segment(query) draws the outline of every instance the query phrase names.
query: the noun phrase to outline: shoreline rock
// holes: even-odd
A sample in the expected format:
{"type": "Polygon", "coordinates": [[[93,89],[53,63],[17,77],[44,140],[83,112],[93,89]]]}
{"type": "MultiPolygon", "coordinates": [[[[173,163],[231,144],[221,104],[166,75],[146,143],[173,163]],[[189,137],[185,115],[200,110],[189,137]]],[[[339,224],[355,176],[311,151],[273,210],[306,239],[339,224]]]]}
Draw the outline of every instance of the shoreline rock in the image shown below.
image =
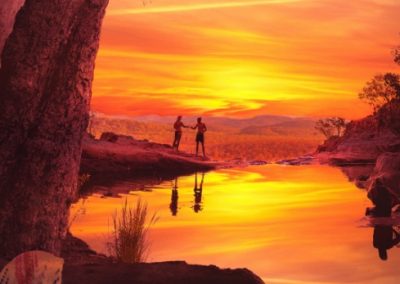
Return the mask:
{"type": "Polygon", "coordinates": [[[244,268],[236,269],[222,269],[214,265],[195,265],[189,264],[184,261],[172,261],[149,263],[128,264],[115,262],[112,258],[99,254],[94,251],[83,241],[69,234],[64,242],[64,247],[61,255],[65,261],[63,272],[63,283],[69,283],[73,284],[78,283],[115,283],[122,284],[126,283],[147,284],[184,284],[189,283],[198,284],[202,283],[213,284],[227,283],[238,284],[260,284],[264,283],[261,279],[249,270],[244,268]]]}
{"type": "Polygon", "coordinates": [[[129,136],[119,135],[112,133],[105,133],[98,140],[88,136],[84,137],[83,144],[83,149],[81,165],[81,173],[87,173],[91,175],[103,177],[106,175],[114,177],[131,177],[138,176],[143,177],[147,176],[168,177],[190,174],[201,171],[208,171],[223,167],[230,166],[226,163],[214,161],[197,157],[195,155],[182,152],[177,152],[169,145],[155,143],[144,140],[137,140],[129,136]]]}
{"type": "MultiPolygon", "coordinates": [[[[184,261],[172,261],[148,263],[139,263],[133,264],[119,263],[111,258],[91,250],[85,242],[68,234],[63,244],[63,249],[61,253],[64,263],[62,274],[62,283],[103,284],[113,283],[124,284],[134,283],[137,284],[184,284],[188,283],[197,284],[218,284],[222,283],[241,284],[261,284],[265,283],[259,277],[249,270],[244,268],[232,269],[223,269],[213,265],[195,265],[189,264],[184,261]]],[[[0,257],[0,271],[8,262],[0,257]]]]}
{"type": "Polygon", "coordinates": [[[400,101],[393,101],[380,109],[377,113],[360,120],[351,122],[348,124],[342,137],[332,137],[326,140],[323,145],[319,146],[316,152],[315,157],[323,164],[328,164],[341,167],[346,166],[365,166],[364,168],[356,169],[349,167],[342,171],[348,176],[350,180],[355,182],[358,187],[367,189],[368,193],[368,197],[376,207],[366,212],[382,211],[384,215],[390,215],[391,210],[400,203],[400,138],[399,131],[400,111],[400,101]]]}

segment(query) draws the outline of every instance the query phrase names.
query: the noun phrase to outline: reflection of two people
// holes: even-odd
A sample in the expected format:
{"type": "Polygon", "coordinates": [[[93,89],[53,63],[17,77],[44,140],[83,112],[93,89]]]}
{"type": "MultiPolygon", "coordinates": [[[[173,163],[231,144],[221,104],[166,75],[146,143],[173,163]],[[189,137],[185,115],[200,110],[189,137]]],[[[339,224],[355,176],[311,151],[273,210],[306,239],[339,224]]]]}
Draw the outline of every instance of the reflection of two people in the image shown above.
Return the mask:
{"type": "MultiPolygon", "coordinates": [[[[193,211],[197,213],[202,210],[202,194],[204,179],[205,174],[201,172],[201,179],[199,184],[198,179],[198,173],[195,174],[194,193],[194,202],[193,211]]],[[[171,202],[169,206],[172,216],[176,216],[178,212],[178,178],[175,178],[174,182],[173,183],[171,195],[171,202]]]]}
{"type": "MultiPolygon", "coordinates": [[[[370,209],[368,207],[366,214],[375,217],[391,217],[393,204],[393,199],[391,194],[387,188],[384,185],[381,180],[377,179],[372,186],[372,192],[370,196],[375,206],[370,209]]],[[[378,250],[379,256],[381,260],[387,260],[388,258],[387,251],[400,243],[400,233],[390,225],[374,225],[373,242],[373,246],[378,250]]]]}

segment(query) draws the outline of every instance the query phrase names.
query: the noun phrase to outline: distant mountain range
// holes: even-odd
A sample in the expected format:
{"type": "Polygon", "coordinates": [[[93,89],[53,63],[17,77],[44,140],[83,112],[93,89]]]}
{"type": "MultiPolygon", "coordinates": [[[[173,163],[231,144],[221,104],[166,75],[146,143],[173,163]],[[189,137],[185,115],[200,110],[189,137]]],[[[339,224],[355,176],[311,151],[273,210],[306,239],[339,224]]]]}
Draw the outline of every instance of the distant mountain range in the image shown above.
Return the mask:
{"type": "MultiPolygon", "coordinates": [[[[314,130],[315,121],[310,118],[266,115],[248,118],[203,117],[208,129],[206,136],[207,155],[218,160],[228,160],[232,159],[273,161],[297,157],[314,151],[324,138],[314,130]]],[[[127,116],[110,116],[97,113],[91,119],[89,131],[98,138],[103,132],[112,132],[119,134],[132,136],[137,139],[144,139],[163,144],[171,145],[173,136],[173,123],[177,117],[152,115],[131,117],[127,116]]],[[[185,129],[181,142],[180,150],[194,154],[195,146],[194,142],[195,130],[185,129]]],[[[196,116],[183,116],[184,124],[191,126],[196,123],[196,116]]]]}
{"type": "MultiPolygon", "coordinates": [[[[241,135],[263,135],[286,136],[308,136],[312,135],[319,136],[319,134],[314,130],[315,120],[310,118],[298,117],[267,115],[264,115],[251,118],[243,118],[211,117],[203,116],[203,120],[207,125],[210,131],[233,133],[241,135]]],[[[176,118],[175,116],[167,116],[151,115],[130,117],[128,116],[112,116],[96,113],[94,120],[94,128],[100,128],[103,132],[106,130],[116,132],[121,132],[125,134],[139,132],[168,131],[172,130],[172,125],[176,118]]],[[[197,117],[193,116],[183,116],[183,122],[188,125],[195,125],[197,117]]]]}

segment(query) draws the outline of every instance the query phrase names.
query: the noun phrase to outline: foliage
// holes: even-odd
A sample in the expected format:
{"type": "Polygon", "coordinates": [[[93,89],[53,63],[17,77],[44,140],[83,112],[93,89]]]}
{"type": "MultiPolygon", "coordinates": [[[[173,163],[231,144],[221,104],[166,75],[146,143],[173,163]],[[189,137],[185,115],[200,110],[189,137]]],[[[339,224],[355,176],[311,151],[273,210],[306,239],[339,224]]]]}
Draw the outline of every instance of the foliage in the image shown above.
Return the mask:
{"type": "Polygon", "coordinates": [[[400,100],[394,100],[388,104],[384,106],[377,112],[376,117],[378,121],[378,125],[379,129],[385,128],[391,130],[393,134],[400,136],[400,100]]]}
{"type": "Polygon", "coordinates": [[[334,117],[326,119],[329,121],[336,131],[336,136],[340,136],[342,135],[344,130],[345,130],[346,124],[346,122],[344,118],[340,117],[334,117]]]}
{"type": "Polygon", "coordinates": [[[374,76],[371,80],[366,83],[366,85],[360,93],[359,96],[360,99],[364,100],[373,107],[375,113],[383,106],[387,104],[395,99],[400,99],[400,75],[393,73],[387,73],[385,74],[379,74],[374,76]]]}
{"type": "Polygon", "coordinates": [[[332,118],[321,119],[316,122],[315,129],[322,133],[326,138],[329,138],[333,136],[341,136],[346,126],[346,123],[344,118],[338,117],[330,117],[332,118]]]}
{"type": "Polygon", "coordinates": [[[400,65],[400,46],[399,46],[397,47],[393,50],[394,59],[394,62],[400,65]]]}
{"type": "Polygon", "coordinates": [[[146,224],[148,217],[148,211],[147,204],[138,199],[135,207],[131,208],[128,204],[127,199],[122,207],[119,215],[117,211],[113,216],[113,225],[112,240],[108,245],[110,253],[120,262],[129,263],[136,263],[145,261],[149,247],[148,238],[147,240],[149,228],[157,221],[155,213],[150,219],[148,223],[146,224]]]}

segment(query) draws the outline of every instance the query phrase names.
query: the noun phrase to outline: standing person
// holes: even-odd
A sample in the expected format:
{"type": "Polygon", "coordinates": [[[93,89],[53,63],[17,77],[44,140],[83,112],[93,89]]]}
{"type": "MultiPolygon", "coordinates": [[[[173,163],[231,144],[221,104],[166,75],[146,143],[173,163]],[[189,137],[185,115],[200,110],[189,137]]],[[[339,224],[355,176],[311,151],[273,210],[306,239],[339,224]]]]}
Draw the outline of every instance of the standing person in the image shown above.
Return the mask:
{"type": "Polygon", "coordinates": [[[197,120],[197,122],[196,126],[192,127],[192,129],[196,129],[197,127],[196,142],[196,156],[198,156],[198,151],[199,143],[201,143],[202,147],[203,156],[204,158],[206,157],[205,152],[204,139],[204,135],[207,130],[207,129],[206,125],[202,122],[202,118],[200,116],[197,120]]]}
{"type": "Polygon", "coordinates": [[[173,143],[172,147],[176,149],[178,151],[179,146],[182,135],[182,128],[186,128],[189,126],[185,126],[182,121],[182,116],[178,116],[177,119],[174,124],[175,134],[173,143]]]}

